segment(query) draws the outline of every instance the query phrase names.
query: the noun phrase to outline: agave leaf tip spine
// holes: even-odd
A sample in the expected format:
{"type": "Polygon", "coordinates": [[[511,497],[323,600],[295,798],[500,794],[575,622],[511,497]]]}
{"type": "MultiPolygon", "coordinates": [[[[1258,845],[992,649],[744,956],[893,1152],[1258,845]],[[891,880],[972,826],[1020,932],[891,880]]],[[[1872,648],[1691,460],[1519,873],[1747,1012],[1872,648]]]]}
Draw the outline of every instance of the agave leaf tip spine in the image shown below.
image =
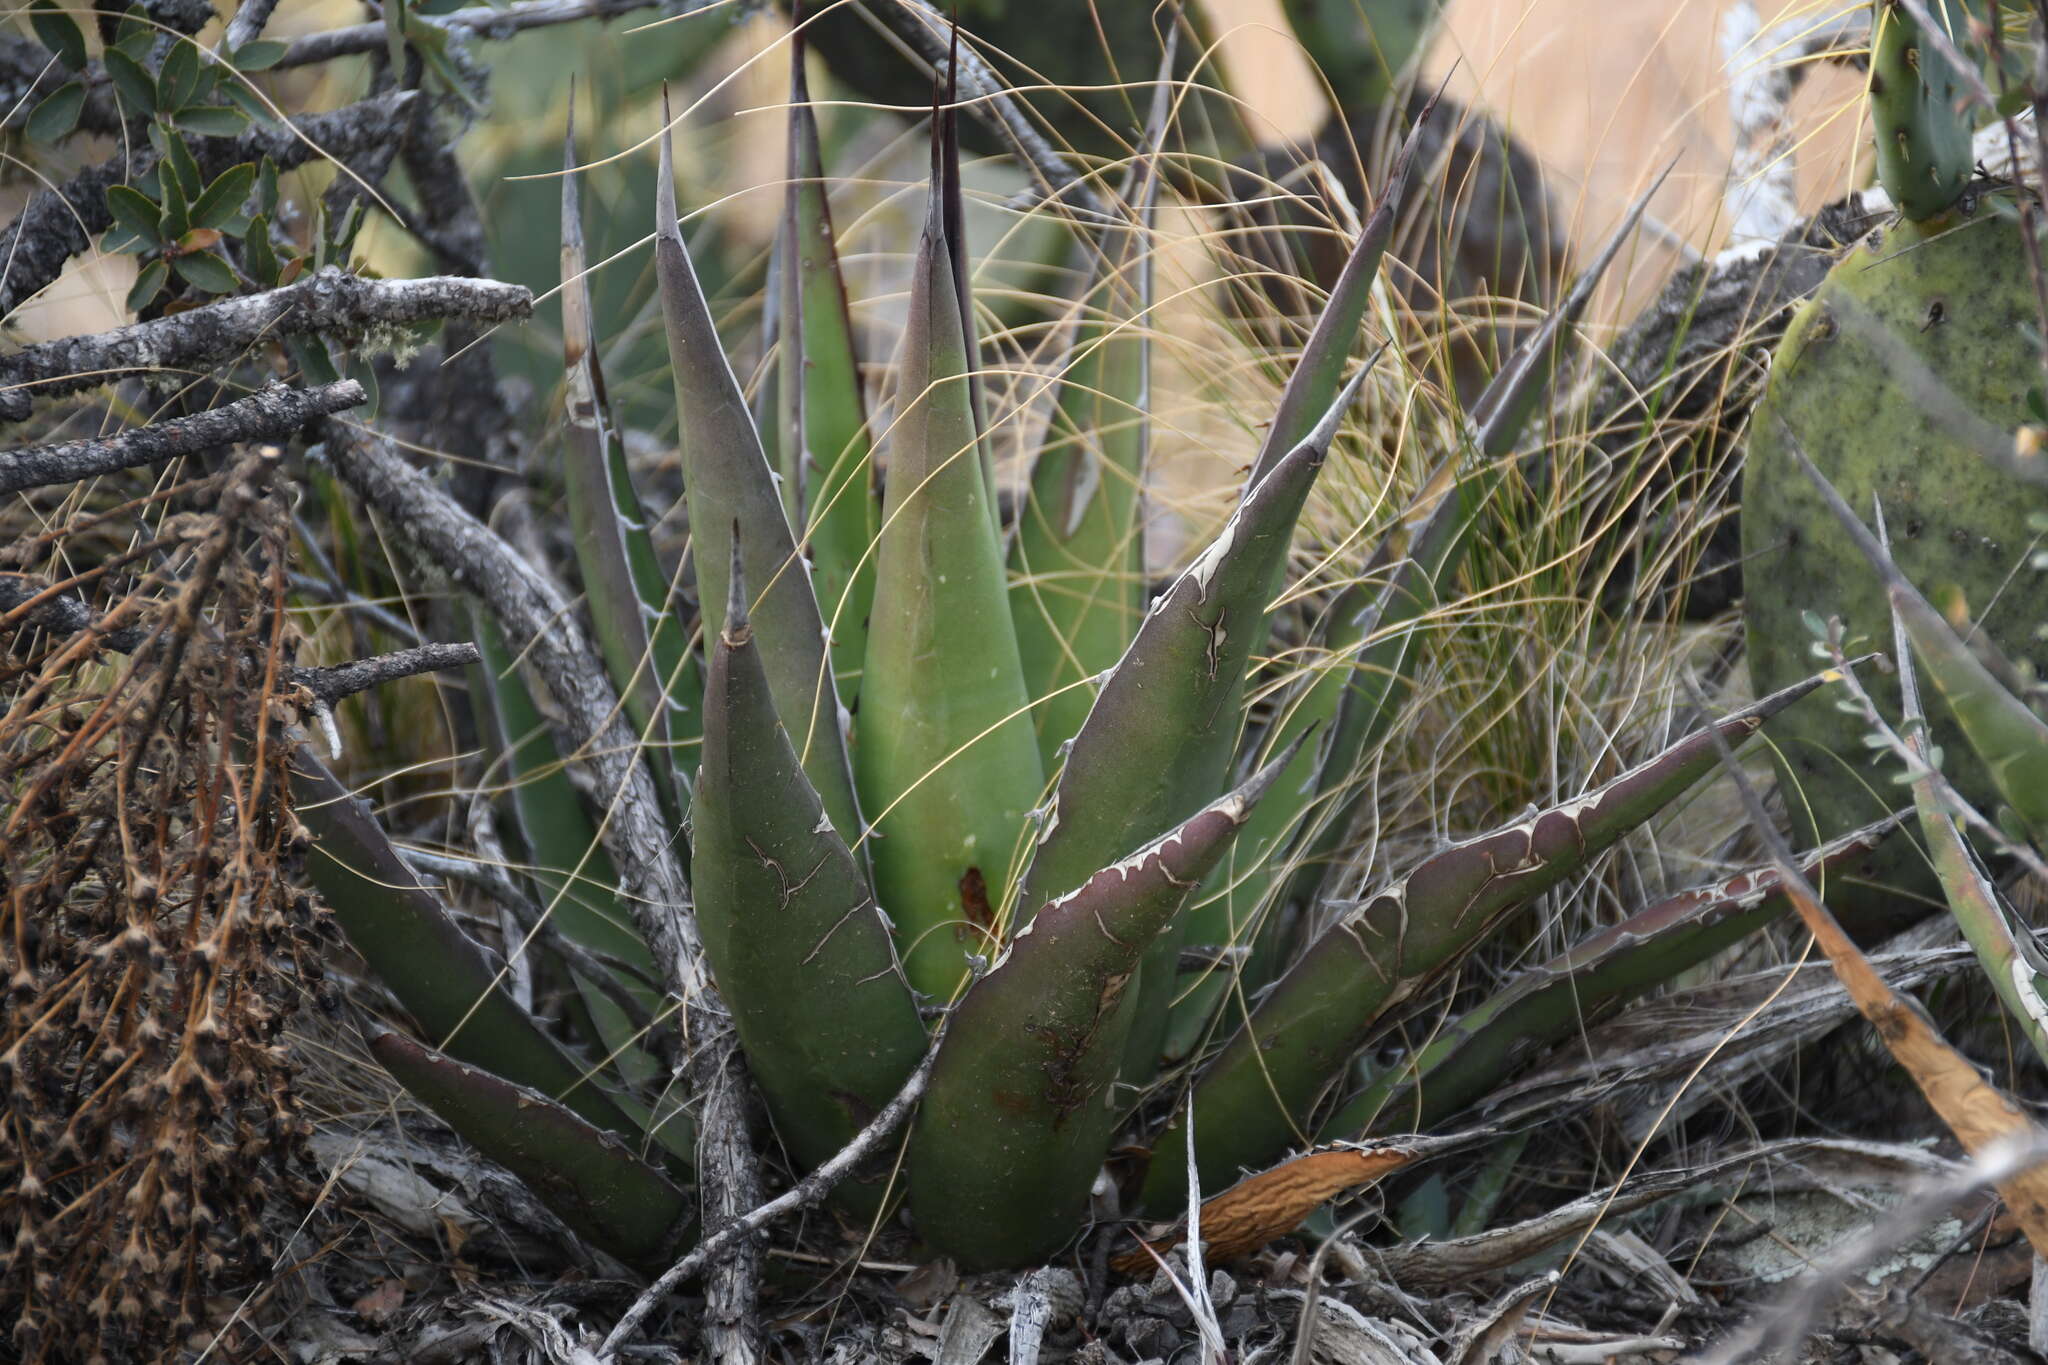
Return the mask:
{"type": "Polygon", "coordinates": [[[664,82],[662,88],[662,126],[658,139],[658,174],[656,192],[657,237],[680,240],[679,215],[675,194],[674,179],[675,175],[672,143],[674,118],[668,84],[664,82]]]}
{"type": "Polygon", "coordinates": [[[1362,387],[1392,343],[1382,342],[1347,381],[1306,438],[1307,442],[1327,452],[1333,441],[1342,418],[1356,400],[1362,387]]]}

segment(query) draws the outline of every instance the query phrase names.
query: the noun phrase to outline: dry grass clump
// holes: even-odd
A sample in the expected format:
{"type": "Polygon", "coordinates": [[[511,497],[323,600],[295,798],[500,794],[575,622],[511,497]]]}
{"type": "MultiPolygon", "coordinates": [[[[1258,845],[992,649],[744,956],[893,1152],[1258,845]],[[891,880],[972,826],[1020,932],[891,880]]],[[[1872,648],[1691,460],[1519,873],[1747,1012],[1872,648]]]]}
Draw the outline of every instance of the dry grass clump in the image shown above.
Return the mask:
{"type": "Polygon", "coordinates": [[[285,727],[296,718],[284,600],[288,513],[274,481],[276,450],[128,501],[73,490],[6,553],[0,595],[7,650],[0,657],[0,778],[9,812],[0,839],[5,884],[0,906],[0,1085],[5,1087],[0,1187],[0,1316],[13,1325],[5,1348],[27,1361],[172,1359],[207,1342],[235,1300],[222,1297],[269,1267],[262,1209],[273,1194],[296,1194],[293,1161],[310,1129],[294,1093],[294,1067],[280,1034],[321,971],[315,939],[324,914],[296,884],[308,837],[291,810],[285,727]]]}

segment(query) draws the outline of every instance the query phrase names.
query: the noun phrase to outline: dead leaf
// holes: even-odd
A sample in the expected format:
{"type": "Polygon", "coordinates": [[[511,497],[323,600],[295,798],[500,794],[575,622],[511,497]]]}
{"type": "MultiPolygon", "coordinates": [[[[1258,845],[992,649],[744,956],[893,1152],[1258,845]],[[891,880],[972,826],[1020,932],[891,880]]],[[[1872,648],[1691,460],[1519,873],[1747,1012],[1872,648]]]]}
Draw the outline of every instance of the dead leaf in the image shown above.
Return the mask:
{"type": "MultiPolygon", "coordinates": [[[[1347,1143],[1307,1153],[1244,1180],[1201,1204],[1200,1224],[1209,1259],[1220,1262],[1237,1259],[1294,1229],[1310,1213],[1336,1195],[1378,1179],[1424,1155],[1433,1155],[1445,1146],[1444,1140],[1416,1138],[1362,1143],[1347,1143]]],[[[1111,1262],[1120,1273],[1135,1275],[1149,1272],[1155,1261],[1142,1247],[1111,1262]]],[[[1184,1240],[1184,1226],[1170,1235],[1147,1244],[1161,1256],[1184,1240]]]]}
{"type": "Polygon", "coordinates": [[[354,1313],[373,1325],[380,1325],[390,1319],[403,1305],[405,1298],[405,1285],[401,1279],[389,1278],[381,1281],[352,1305],[354,1313]]]}
{"type": "MultiPolygon", "coordinates": [[[[1975,1156],[1991,1146],[2014,1141],[2038,1146],[2044,1135],[2011,1098],[1985,1081],[1975,1066],[1946,1042],[1917,1002],[1894,992],[1821,904],[1793,877],[1786,885],[1795,908],[1857,1006],[1966,1151],[1975,1156]]],[[[2008,1178],[1997,1187],[2037,1255],[2048,1253],[2048,1170],[2035,1165],[2008,1178]]]]}

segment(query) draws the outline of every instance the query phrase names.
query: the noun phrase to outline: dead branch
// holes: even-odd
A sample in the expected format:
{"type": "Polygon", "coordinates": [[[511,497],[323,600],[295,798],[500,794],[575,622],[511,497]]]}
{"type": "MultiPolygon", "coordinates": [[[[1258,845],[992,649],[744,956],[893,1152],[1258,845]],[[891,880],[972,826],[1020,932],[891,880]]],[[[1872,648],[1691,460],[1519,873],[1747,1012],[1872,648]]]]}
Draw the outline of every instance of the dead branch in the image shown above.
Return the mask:
{"type": "Polygon", "coordinates": [[[425,673],[461,667],[480,662],[481,656],[475,643],[431,643],[333,666],[288,668],[287,675],[292,682],[309,690],[320,703],[329,707],[344,698],[388,682],[425,673]]]}
{"type": "Polygon", "coordinates": [[[446,276],[401,280],[373,280],[347,274],[332,265],[299,282],[258,294],[227,298],[179,313],[98,334],[40,343],[0,360],[0,419],[22,420],[30,411],[30,399],[74,393],[130,375],[201,371],[234,358],[262,340],[317,333],[357,338],[375,329],[453,318],[495,322],[531,315],[531,293],[521,285],[446,276]]]}
{"type": "Polygon", "coordinates": [[[1034,176],[1047,200],[1067,206],[1088,221],[1101,222],[1105,212],[1093,193],[1031,119],[1007,83],[970,45],[953,43],[952,22],[931,0],[886,0],[871,10],[891,31],[917,49],[935,73],[945,73],[957,50],[957,96],[1034,176]]]}
{"type": "Polygon", "coordinates": [[[278,384],[219,408],[118,433],[110,437],[49,444],[0,453],[0,494],[73,482],[238,443],[258,440],[281,441],[311,420],[363,403],[367,396],[360,383],[344,380],[305,391],[278,384]]]}
{"type": "Polygon", "coordinates": [[[525,647],[525,656],[564,713],[572,745],[596,782],[598,804],[607,812],[600,833],[620,875],[637,924],[661,964],[665,985],[685,1002],[712,988],[690,909],[690,893],[650,774],[639,758],[640,746],[590,640],[556,586],[377,435],[329,421],[327,446],[337,472],[395,531],[486,606],[515,647],[525,647]]]}
{"type": "MultiPolygon", "coordinates": [[[[286,680],[309,691],[319,706],[328,707],[345,698],[396,679],[475,664],[482,658],[474,643],[430,643],[337,665],[321,666],[288,665],[280,671],[286,680]]],[[[31,602],[36,604],[13,625],[38,627],[57,635],[72,636],[92,630],[103,623],[83,601],[70,594],[50,592],[48,587],[25,575],[0,574],[0,618],[31,602]]],[[[149,633],[145,627],[125,627],[103,632],[101,644],[116,653],[132,653],[146,642],[149,633]]]]}
{"type": "Polygon", "coordinates": [[[275,10],[278,0],[241,0],[225,31],[222,45],[224,52],[233,53],[244,45],[258,38],[275,10]]]}
{"type": "MultiPolygon", "coordinates": [[[[746,1120],[748,1078],[736,1031],[728,1025],[713,1037],[700,1039],[687,1068],[700,1103],[697,1154],[701,1195],[700,1228],[708,1238],[737,1223],[762,1202],[761,1185],[746,1120]]],[[[707,1274],[703,1323],[707,1358],[718,1365],[758,1365],[763,1353],[764,1335],[759,1318],[760,1247],[753,1236],[737,1236],[707,1274]]]]}
{"type": "MultiPolygon", "coordinates": [[[[522,31],[591,19],[606,20],[657,7],[668,8],[685,15],[723,5],[726,0],[630,0],[525,0],[497,7],[480,5],[421,19],[459,34],[503,41],[522,31]]],[[[381,50],[387,44],[387,26],[380,20],[306,36],[295,40],[272,69],[320,64],[338,57],[381,50]]]]}
{"type": "MultiPolygon", "coordinates": [[[[55,280],[68,259],[88,249],[93,237],[113,225],[106,199],[106,189],[144,174],[157,162],[154,150],[137,140],[132,163],[123,154],[79,173],[61,186],[36,194],[0,237],[0,319],[12,314],[22,303],[55,280]]],[[[203,174],[210,179],[231,166],[271,156],[284,171],[317,159],[351,157],[395,135],[418,95],[415,91],[393,91],[335,111],[295,119],[283,124],[256,126],[233,138],[190,137],[188,144],[203,174]]]]}

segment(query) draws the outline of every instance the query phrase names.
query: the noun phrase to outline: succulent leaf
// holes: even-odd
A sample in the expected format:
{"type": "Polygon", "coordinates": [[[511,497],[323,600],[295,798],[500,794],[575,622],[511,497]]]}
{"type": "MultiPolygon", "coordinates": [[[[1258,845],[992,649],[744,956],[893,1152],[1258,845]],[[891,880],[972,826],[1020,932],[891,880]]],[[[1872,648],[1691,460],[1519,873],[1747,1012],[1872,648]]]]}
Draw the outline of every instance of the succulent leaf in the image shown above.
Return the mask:
{"type": "MultiPolygon", "coordinates": [[[[1877,169],[1881,183],[1907,218],[1918,221],[1934,218],[1950,208],[1967,188],[1975,161],[1969,113],[1958,108],[1959,80],[1942,57],[1927,48],[1919,22],[1896,0],[1873,0],[1874,35],[1869,82],[1871,115],[1875,133],[1877,169]]],[[[1930,14],[1955,34],[1964,32],[1969,15],[1957,0],[1927,0],[1930,14]]]]}
{"type": "MultiPolygon", "coordinates": [[[[1419,631],[1442,601],[1458,570],[1478,520],[1507,475],[1502,463],[1514,452],[1529,418],[1552,383],[1560,344],[1590,304],[1595,290],[1670,171],[1669,165],[1639,196],[1563,301],[1515,352],[1473,405],[1467,449],[1446,458],[1432,474],[1399,523],[1376,548],[1365,573],[1387,575],[1378,595],[1345,629],[1359,638],[1339,712],[1319,759],[1318,793],[1335,792],[1351,784],[1362,759],[1389,730],[1420,654],[1419,631]]],[[[1305,899],[1336,860],[1364,794],[1355,792],[1312,831],[1297,861],[1301,883],[1289,894],[1305,899]]]]}
{"type": "MultiPolygon", "coordinates": [[[[1045,770],[1056,771],[1064,744],[1079,731],[1093,702],[1096,680],[1122,657],[1142,617],[1145,566],[1140,501],[1150,445],[1150,318],[1154,296],[1152,241],[1159,184],[1157,155],[1166,127],[1171,85],[1163,74],[1122,198],[1130,218],[1104,226],[1095,245],[1093,275],[1082,305],[1089,311],[1074,327],[1052,417],[1032,470],[1027,497],[1019,511],[1010,557],[1012,610],[1045,770]]],[[[1162,72],[1170,72],[1176,44],[1168,42],[1162,72]]]]}
{"type": "MultiPolygon", "coordinates": [[[[1771,695],[1686,738],[1590,793],[1440,852],[1415,867],[1400,882],[1344,911],[1278,982],[1194,1088],[1188,1103],[1204,1115],[1200,1167],[1205,1186],[1229,1181],[1240,1168],[1259,1167],[1311,1131],[1323,1091],[1367,1042],[1386,1012],[1455,962],[1507,913],[1567,877],[1716,768],[1715,733],[1735,743],[1821,683],[1813,678],[1771,695]]],[[[1177,1208],[1184,1176],[1178,1161],[1153,1162],[1143,1198],[1149,1208],[1177,1208]]],[[[1172,1153],[1183,1140],[1178,1119],[1157,1146],[1172,1153]]]]}
{"type": "Polygon", "coordinates": [[[912,984],[927,994],[948,998],[965,978],[968,955],[994,951],[994,912],[1007,893],[1027,813],[1040,797],[1043,779],[997,536],[984,479],[968,377],[969,364],[936,157],[932,193],[912,272],[909,314],[898,363],[898,415],[889,437],[889,478],[877,549],[877,578],[854,749],[862,801],[875,823],[875,888],[895,927],[912,984]]]}
{"type": "MultiPolygon", "coordinates": [[[[665,758],[670,748],[669,713],[662,672],[652,655],[649,621],[661,611],[662,599],[644,603],[631,559],[613,481],[607,416],[602,407],[596,363],[594,318],[588,289],[573,115],[574,92],[571,88],[571,116],[565,136],[561,213],[561,291],[565,369],[567,377],[563,473],[572,538],[598,643],[614,684],[641,739],[665,758]]],[[[673,762],[659,759],[648,764],[670,819],[679,823],[683,810],[673,762]]]]}
{"type": "MultiPolygon", "coordinates": [[[[1486,1095],[1518,1065],[1563,1041],[1615,1008],[1742,939],[1790,908],[1776,864],[1763,864],[1713,883],[1682,891],[1588,937],[1549,962],[1520,974],[1455,1022],[1404,1066],[1390,1070],[1345,1104],[1322,1126],[1325,1139],[1397,1131],[1428,1131],[1486,1095]]],[[[1800,858],[1800,871],[1810,879],[1855,861],[1897,830],[1896,815],[1844,836],[1800,858]]]]}
{"type": "Polygon", "coordinates": [[[847,295],[838,260],[817,127],[805,72],[805,30],[800,23],[792,35],[787,167],[788,187],[778,236],[780,343],[777,384],[782,405],[780,445],[786,493],[805,509],[804,543],[812,560],[814,589],[830,635],[833,666],[842,703],[855,706],[874,589],[873,545],[878,521],[870,436],[847,295]]]}
{"type": "Polygon", "coordinates": [[[2043,1060],[2048,1062],[2048,964],[2030,932],[2015,930],[2013,919],[1974,851],[1965,840],[1935,784],[1923,711],[1909,643],[1910,627],[1894,587],[1894,636],[1903,702],[1906,743],[1922,766],[1912,782],[1916,812],[1937,874],[1953,915],[2010,1017],[2043,1060]]]}
{"type": "Polygon", "coordinates": [[[389,1031],[371,1039],[371,1052],[411,1093],[484,1154],[513,1172],[578,1236],[637,1270],[652,1273],[666,1267],[694,1231],[693,1201],[659,1170],[643,1161],[615,1137],[539,1093],[425,1047],[389,1031]]]}
{"type": "MultiPolygon", "coordinates": [[[[471,609],[472,630],[482,656],[475,693],[486,744],[512,798],[512,812],[542,913],[553,930],[604,967],[603,980],[579,965],[567,967],[592,1031],[608,1062],[631,1087],[644,1088],[659,1082],[660,1064],[641,1045],[643,1021],[662,1018],[666,1012],[656,964],[620,899],[616,872],[560,756],[553,737],[516,669],[515,659],[488,613],[471,609]],[[630,1000],[630,1011],[614,994],[630,1000]]],[[[622,1109],[684,1159],[691,1157],[687,1126],[674,1132],[645,1118],[640,1107],[624,1095],[614,1097],[622,1109]]]]}
{"type": "MultiPolygon", "coordinates": [[[[1040,906],[1074,889],[1128,849],[1173,827],[1223,787],[1239,737],[1246,670],[1254,647],[1263,642],[1269,587],[1280,571],[1301,509],[1327,455],[1340,420],[1370,371],[1369,363],[1346,384],[1312,432],[1241,501],[1217,536],[1152,606],[1124,657],[1108,676],[1068,754],[1018,900],[1018,924],[1027,923],[1040,906]]],[[[1182,927],[1173,923],[1154,940],[1136,985],[1141,1003],[1129,1045],[1129,1084],[1147,1085],[1164,1037],[1177,976],[1182,927]]]]}
{"type": "Polygon", "coordinates": [[[295,809],[316,835],[307,870],[355,948],[440,1049],[566,1104],[590,1123],[625,1135],[640,1130],[601,1088],[590,1071],[547,1035],[512,998],[478,944],[464,933],[438,897],[413,874],[370,813],[320,763],[302,750],[294,761],[295,809]]]}
{"type": "MultiPolygon", "coordinates": [[[[692,823],[693,886],[700,929],[713,972],[783,1143],[805,1169],[835,1155],[895,1093],[923,1056],[927,1040],[884,919],[867,887],[862,867],[832,826],[777,715],[745,605],[745,578],[736,549],[730,602],[708,671],[703,756],[692,823]]],[[[848,1211],[871,1217],[882,1208],[885,1171],[841,1184],[836,1197],[848,1211]]]]}
{"type": "MultiPolygon", "coordinates": [[[[2031,244],[2007,196],[1988,193],[1976,215],[1881,227],[1849,250],[1793,318],[1773,359],[1767,391],[1752,416],[1742,475],[1745,645],[1748,667],[1759,689],[1790,681],[1809,668],[1809,616],[1878,638],[1891,614],[1887,585],[1795,457],[1806,456],[1852,509],[1864,516],[1878,502],[1898,532],[1887,551],[1904,579],[1935,595],[1953,588],[1976,615],[1968,636],[2039,672],[2048,666],[2048,638],[2036,633],[2041,617],[2015,575],[2040,539],[2028,516],[2041,502],[2042,460],[2018,455],[2014,436],[2035,420],[2028,394],[2040,381],[2039,351],[2022,340],[2038,325],[2031,244]]],[[[1793,830],[1805,841],[1863,823],[1889,802],[1860,759],[1866,721],[1818,699],[1784,718],[1774,758],[1793,830]]],[[[1841,886],[1827,907],[1866,942],[1901,927],[1942,893],[1922,851],[1900,840],[1867,884],[1841,886]]],[[[1929,738],[1950,757],[1945,776],[1966,801],[1989,811],[2002,793],[1950,707],[1930,707],[1929,738]]],[[[1897,682],[1875,675],[1867,688],[1882,713],[1897,714],[1897,682]]]]}
{"type": "MultiPolygon", "coordinates": [[[[1555,371],[1558,346],[1589,305],[1596,288],[1669,172],[1669,167],[1637,199],[1556,310],[1522,343],[1475,403],[1467,448],[1445,460],[1369,560],[1366,581],[1344,591],[1322,622],[1322,643],[1345,661],[1307,677],[1282,713],[1274,738],[1284,742],[1314,723],[1328,725],[1320,748],[1297,758],[1298,767],[1314,763],[1314,772],[1287,778],[1262,808],[1230,861],[1229,880],[1189,917],[1197,943],[1235,943],[1247,926],[1257,925],[1262,942],[1247,965],[1248,981],[1263,987],[1287,917],[1265,903],[1283,864],[1298,869],[1280,893],[1288,900],[1307,900],[1332,866],[1364,796],[1353,787],[1361,762],[1390,728],[1420,652],[1419,627],[1446,598],[1478,520],[1507,473],[1500,463],[1512,454],[1555,371]],[[1298,829],[1297,857],[1277,858],[1298,829]],[[1366,586],[1376,574],[1385,576],[1375,594],[1366,586]],[[1312,822],[1303,824],[1312,807],[1321,807],[1312,822]]],[[[1181,1003],[1181,1048],[1192,1042],[1229,982],[1204,982],[1181,1003]]]]}
{"type": "Polygon", "coordinates": [[[658,281],[676,391],[685,480],[705,639],[722,630],[735,523],[745,536],[747,580],[757,586],[751,614],[779,714],[790,718],[792,740],[841,837],[855,841],[862,831],[821,617],[805,559],[798,553],[761,440],[720,339],[679,228],[670,137],[664,132],[657,192],[656,256],[658,281]]]}
{"type": "Polygon", "coordinates": [[[1291,747],[1238,788],[1042,908],[952,1014],[913,1133],[909,1153],[911,1207],[921,1235],[968,1268],[1030,1263],[1055,1251],[1083,1221],[1090,1189],[1130,1098],[1113,1087],[1139,998],[1133,988],[1141,959],[1292,757],[1291,747]]]}
{"type": "Polygon", "coordinates": [[[1360,330],[1404,197],[1425,126],[1442,90],[1427,102],[1395,157],[1377,201],[1326,300],[1323,309],[1286,384],[1246,484],[1247,497],[1273,467],[1305,440],[1338,393],[1353,343],[1360,330]]]}

